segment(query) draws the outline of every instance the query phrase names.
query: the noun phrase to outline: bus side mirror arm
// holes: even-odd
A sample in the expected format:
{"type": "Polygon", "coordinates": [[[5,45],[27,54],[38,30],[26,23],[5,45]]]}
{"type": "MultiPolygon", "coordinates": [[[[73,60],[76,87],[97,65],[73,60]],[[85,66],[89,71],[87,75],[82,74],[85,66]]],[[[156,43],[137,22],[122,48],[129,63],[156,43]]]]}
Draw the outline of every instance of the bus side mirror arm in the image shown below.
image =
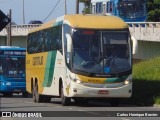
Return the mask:
{"type": "Polygon", "coordinates": [[[132,54],[137,54],[138,52],[138,42],[133,35],[132,37],[131,35],[132,45],[132,54]]]}

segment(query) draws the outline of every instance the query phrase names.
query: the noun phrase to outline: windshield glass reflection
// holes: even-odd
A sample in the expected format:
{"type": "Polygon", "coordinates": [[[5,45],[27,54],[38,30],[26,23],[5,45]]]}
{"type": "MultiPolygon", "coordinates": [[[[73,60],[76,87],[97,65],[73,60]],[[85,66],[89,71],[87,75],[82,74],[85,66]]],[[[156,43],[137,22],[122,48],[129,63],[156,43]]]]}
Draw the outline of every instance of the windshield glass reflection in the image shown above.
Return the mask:
{"type": "Polygon", "coordinates": [[[86,72],[91,73],[115,73],[124,72],[130,70],[131,68],[129,61],[129,52],[128,37],[128,33],[126,32],[114,32],[93,30],[89,30],[77,29],[73,34],[73,68],[77,70],[86,72]]]}

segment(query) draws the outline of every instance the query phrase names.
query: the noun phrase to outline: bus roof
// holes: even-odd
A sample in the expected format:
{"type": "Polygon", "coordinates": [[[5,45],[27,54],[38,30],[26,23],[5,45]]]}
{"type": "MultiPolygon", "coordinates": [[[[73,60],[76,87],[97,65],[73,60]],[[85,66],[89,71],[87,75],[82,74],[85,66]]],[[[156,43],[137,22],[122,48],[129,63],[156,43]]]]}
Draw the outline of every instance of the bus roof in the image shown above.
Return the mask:
{"type": "Polygon", "coordinates": [[[99,29],[120,29],[127,28],[128,26],[121,18],[114,16],[95,15],[85,15],[79,14],[76,14],[72,15],[66,15],[58,18],[47,23],[43,24],[42,25],[42,26],[36,28],[30,31],[30,33],[38,31],[44,29],[59,25],[59,24],[66,23],[70,25],[71,27],[76,28],[82,28],[99,29]]]}
{"type": "Polygon", "coordinates": [[[0,46],[0,50],[26,50],[26,48],[22,48],[17,46],[0,46]]]}

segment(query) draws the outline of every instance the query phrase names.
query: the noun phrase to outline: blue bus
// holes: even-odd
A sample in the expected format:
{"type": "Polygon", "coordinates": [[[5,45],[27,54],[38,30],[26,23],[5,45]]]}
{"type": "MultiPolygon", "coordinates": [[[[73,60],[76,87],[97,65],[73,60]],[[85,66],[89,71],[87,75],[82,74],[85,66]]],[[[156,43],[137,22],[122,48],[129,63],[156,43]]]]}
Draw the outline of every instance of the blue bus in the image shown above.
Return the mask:
{"type": "Polygon", "coordinates": [[[11,97],[13,94],[14,93],[22,93],[23,98],[28,96],[28,93],[26,91],[26,87],[25,70],[25,58],[26,50],[27,49],[18,47],[4,46],[0,46],[0,93],[4,95],[3,96],[7,97],[11,97]]]}
{"type": "Polygon", "coordinates": [[[96,14],[113,15],[118,16],[124,20],[126,22],[142,22],[146,21],[147,17],[147,13],[146,6],[147,1],[145,0],[91,0],[92,8],[92,14],[96,14]]]}

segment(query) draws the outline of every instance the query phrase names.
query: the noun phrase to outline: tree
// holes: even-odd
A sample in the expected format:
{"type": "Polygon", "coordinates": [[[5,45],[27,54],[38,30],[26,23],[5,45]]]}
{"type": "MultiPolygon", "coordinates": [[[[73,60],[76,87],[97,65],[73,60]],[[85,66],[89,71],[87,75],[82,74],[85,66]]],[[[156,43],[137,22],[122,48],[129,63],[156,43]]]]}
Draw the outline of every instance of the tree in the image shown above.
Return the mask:
{"type": "Polygon", "coordinates": [[[147,21],[152,22],[160,22],[160,0],[148,0],[147,5],[148,6],[147,11],[148,11],[147,16],[147,21]]]}
{"type": "Polygon", "coordinates": [[[85,8],[83,9],[83,13],[89,14],[90,12],[90,8],[91,0],[79,0],[79,2],[84,3],[85,8]]]}

